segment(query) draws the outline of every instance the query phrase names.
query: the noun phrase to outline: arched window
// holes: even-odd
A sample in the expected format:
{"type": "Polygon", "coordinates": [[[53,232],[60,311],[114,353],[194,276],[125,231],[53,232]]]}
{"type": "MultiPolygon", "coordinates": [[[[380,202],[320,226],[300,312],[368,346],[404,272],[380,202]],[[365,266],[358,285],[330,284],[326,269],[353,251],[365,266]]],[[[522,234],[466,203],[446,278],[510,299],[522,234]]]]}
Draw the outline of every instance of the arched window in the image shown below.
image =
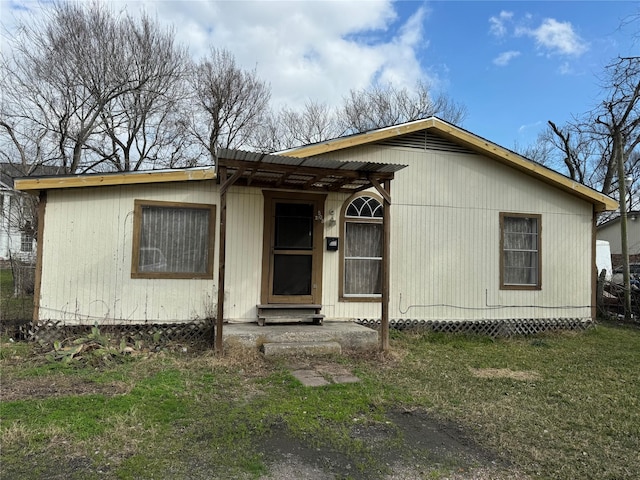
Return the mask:
{"type": "Polygon", "coordinates": [[[355,197],[343,208],[342,227],[342,236],[341,295],[343,299],[360,299],[369,300],[381,297],[382,285],[383,225],[382,226],[383,207],[379,199],[369,194],[364,194],[355,197]]]}

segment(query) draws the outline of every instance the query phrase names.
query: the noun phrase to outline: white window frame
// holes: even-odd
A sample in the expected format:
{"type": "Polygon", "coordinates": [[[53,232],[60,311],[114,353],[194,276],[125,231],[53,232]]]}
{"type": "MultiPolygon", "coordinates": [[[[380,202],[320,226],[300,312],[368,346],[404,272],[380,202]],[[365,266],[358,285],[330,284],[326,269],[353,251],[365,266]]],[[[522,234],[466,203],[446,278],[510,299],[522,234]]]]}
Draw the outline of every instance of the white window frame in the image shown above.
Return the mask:
{"type": "Polygon", "coordinates": [[[380,272],[382,271],[383,265],[383,252],[381,251],[380,256],[372,257],[347,257],[346,254],[348,246],[347,229],[348,224],[373,224],[380,225],[380,242],[384,241],[382,228],[383,220],[382,216],[383,202],[381,198],[368,192],[357,194],[349,198],[344,204],[341,219],[341,236],[340,261],[340,299],[343,301],[356,301],[377,302],[381,301],[382,293],[347,293],[346,277],[347,273],[347,260],[374,260],[380,262],[380,272]],[[358,208],[354,205],[357,215],[353,215],[354,212],[349,212],[350,208],[360,197],[365,199],[362,206],[358,208]],[[369,208],[375,203],[374,209],[369,208]]]}

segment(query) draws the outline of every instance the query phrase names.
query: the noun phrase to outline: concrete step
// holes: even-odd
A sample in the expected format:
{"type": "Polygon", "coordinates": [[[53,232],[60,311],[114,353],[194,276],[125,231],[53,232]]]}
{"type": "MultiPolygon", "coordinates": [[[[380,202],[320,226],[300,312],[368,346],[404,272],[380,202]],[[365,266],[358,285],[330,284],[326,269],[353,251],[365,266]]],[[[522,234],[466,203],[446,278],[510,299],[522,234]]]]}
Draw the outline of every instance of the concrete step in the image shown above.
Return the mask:
{"type": "Polygon", "coordinates": [[[308,323],[312,323],[316,325],[323,325],[324,315],[320,314],[300,315],[294,315],[288,314],[277,316],[276,315],[258,316],[258,326],[263,326],[267,323],[273,324],[308,323]]]}
{"type": "Polygon", "coordinates": [[[295,355],[318,356],[340,354],[342,350],[340,343],[333,341],[309,341],[305,342],[276,342],[264,343],[261,349],[265,357],[282,356],[295,355]]]}
{"type": "Polygon", "coordinates": [[[343,349],[367,351],[375,351],[378,347],[378,331],[353,322],[329,320],[325,320],[323,326],[307,324],[282,324],[259,326],[254,323],[233,323],[225,324],[223,328],[223,336],[226,342],[231,339],[248,348],[258,348],[265,343],[308,342],[319,342],[334,341],[340,343],[343,349]]]}
{"type": "Polygon", "coordinates": [[[280,323],[292,323],[309,322],[318,325],[322,325],[325,316],[319,313],[323,305],[309,304],[262,304],[257,306],[258,315],[257,320],[258,325],[263,326],[267,323],[275,324],[280,323]]]}

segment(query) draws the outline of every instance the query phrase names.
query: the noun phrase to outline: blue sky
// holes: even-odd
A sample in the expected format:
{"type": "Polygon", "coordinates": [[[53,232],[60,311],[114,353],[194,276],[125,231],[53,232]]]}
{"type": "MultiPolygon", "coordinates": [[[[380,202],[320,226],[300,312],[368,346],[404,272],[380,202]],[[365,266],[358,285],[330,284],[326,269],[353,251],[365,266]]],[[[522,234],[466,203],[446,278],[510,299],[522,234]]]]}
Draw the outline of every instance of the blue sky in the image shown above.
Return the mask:
{"type": "MultiPolygon", "coordinates": [[[[621,20],[640,9],[640,2],[434,2],[427,4],[430,11],[425,28],[425,38],[429,39],[429,46],[422,56],[424,65],[432,65],[447,83],[446,91],[453,98],[467,105],[469,114],[464,127],[508,148],[533,142],[548,119],[560,124],[590,109],[603,97],[598,77],[609,62],[618,55],[640,54],[640,37],[634,42],[632,28],[620,29],[621,20]]],[[[640,22],[635,22],[635,34],[640,33],[640,22]]],[[[412,8],[409,3],[402,8],[412,8]]]]}
{"type": "MultiPolygon", "coordinates": [[[[559,124],[592,108],[602,98],[597,76],[616,55],[638,55],[640,51],[640,21],[623,30],[619,28],[623,19],[640,11],[640,2],[593,1],[583,2],[383,1],[288,1],[110,0],[112,7],[136,14],[143,9],[165,24],[174,26],[178,41],[187,44],[193,57],[200,57],[212,46],[229,49],[244,68],[256,69],[259,76],[271,84],[273,105],[301,106],[309,99],[335,105],[353,88],[362,88],[377,80],[410,87],[418,80],[425,81],[467,107],[468,115],[463,127],[507,148],[533,143],[549,119],[559,124]]],[[[47,4],[26,0],[0,0],[0,15],[5,34],[10,36],[16,22],[26,15],[37,15],[47,4]]]]}

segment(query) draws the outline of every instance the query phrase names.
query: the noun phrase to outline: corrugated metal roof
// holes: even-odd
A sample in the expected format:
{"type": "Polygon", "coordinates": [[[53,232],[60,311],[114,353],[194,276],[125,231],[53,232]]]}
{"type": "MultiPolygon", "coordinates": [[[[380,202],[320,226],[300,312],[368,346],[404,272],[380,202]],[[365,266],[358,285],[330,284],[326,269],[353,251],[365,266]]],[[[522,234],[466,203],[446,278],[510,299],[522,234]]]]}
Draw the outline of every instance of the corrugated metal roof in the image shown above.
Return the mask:
{"type": "Polygon", "coordinates": [[[396,172],[406,167],[405,165],[337,160],[329,158],[300,158],[230,149],[221,149],[218,153],[218,168],[225,167],[229,177],[238,174],[235,184],[271,188],[296,189],[324,191],[353,192],[373,187],[372,178],[378,181],[392,179],[396,172]]]}

